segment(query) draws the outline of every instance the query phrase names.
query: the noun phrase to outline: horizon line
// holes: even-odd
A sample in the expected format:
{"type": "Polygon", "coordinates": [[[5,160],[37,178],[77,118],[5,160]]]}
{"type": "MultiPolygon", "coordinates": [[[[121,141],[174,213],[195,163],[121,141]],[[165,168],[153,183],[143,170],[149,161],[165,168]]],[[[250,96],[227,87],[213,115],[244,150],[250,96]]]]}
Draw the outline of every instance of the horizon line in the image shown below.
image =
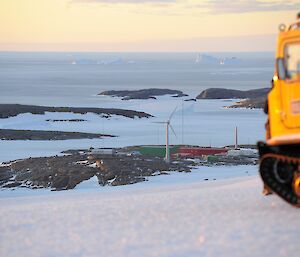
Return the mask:
{"type": "Polygon", "coordinates": [[[0,53],[175,53],[173,54],[180,53],[178,54],[183,53],[181,54],[188,53],[272,53],[276,52],[275,50],[271,51],[272,50],[259,50],[239,51],[226,51],[228,50],[220,51],[209,51],[211,50],[203,51],[153,51],[127,51],[129,50],[121,51],[99,51],[79,50],[72,51],[62,50],[12,50],[0,50],[0,53]]]}

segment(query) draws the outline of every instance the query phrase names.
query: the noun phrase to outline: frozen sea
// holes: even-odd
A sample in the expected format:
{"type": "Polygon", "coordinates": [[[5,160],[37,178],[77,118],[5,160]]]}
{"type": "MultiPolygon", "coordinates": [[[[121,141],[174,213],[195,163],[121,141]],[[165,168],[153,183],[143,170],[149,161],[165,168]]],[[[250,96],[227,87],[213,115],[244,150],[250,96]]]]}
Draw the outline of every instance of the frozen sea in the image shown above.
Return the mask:
{"type": "Polygon", "coordinates": [[[171,135],[171,144],[183,144],[222,146],[234,143],[234,128],[238,125],[239,135],[239,142],[244,144],[253,143],[264,137],[264,123],[266,118],[261,110],[227,109],[223,107],[233,103],[233,100],[205,100],[194,102],[185,102],[184,99],[194,98],[203,90],[210,87],[221,87],[244,90],[257,88],[268,87],[273,70],[273,53],[208,53],[217,58],[236,57],[239,62],[229,65],[217,65],[209,63],[196,63],[197,53],[13,53],[2,53],[0,55],[0,103],[14,103],[53,106],[106,107],[131,109],[148,112],[156,117],[149,119],[131,119],[115,116],[109,119],[105,119],[93,114],[47,113],[43,115],[24,114],[7,119],[0,120],[0,128],[53,130],[94,132],[118,135],[114,138],[91,140],[73,140],[48,142],[30,141],[0,141],[0,161],[5,161],[32,156],[42,156],[58,154],[61,150],[90,147],[115,147],[142,144],[164,144],[165,138],[164,127],[152,122],[165,121],[173,110],[177,109],[172,121],[177,136],[171,135]],[[170,96],[159,97],[158,100],[139,100],[123,101],[117,98],[96,95],[105,90],[143,89],[144,88],[163,88],[178,89],[188,94],[187,98],[174,98],[170,96]],[[79,123],[46,122],[47,119],[67,119],[70,118],[87,120],[79,123]]]}
{"type": "Polygon", "coordinates": [[[145,88],[166,88],[182,90],[194,97],[204,89],[211,87],[224,87],[244,90],[269,86],[274,66],[274,53],[204,53],[218,59],[236,57],[238,61],[230,65],[215,65],[208,62],[196,63],[198,53],[34,53],[26,52],[8,53],[0,52],[0,103],[7,103],[34,104],[57,106],[65,105],[70,106],[101,106],[104,102],[95,95],[104,90],[140,89],[145,88]]]}

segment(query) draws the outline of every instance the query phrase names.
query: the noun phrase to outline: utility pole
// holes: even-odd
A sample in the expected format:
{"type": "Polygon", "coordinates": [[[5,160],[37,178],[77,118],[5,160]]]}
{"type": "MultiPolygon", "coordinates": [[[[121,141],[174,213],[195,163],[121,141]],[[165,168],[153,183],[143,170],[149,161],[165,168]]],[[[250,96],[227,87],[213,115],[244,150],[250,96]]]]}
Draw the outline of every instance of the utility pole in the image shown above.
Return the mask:
{"type": "Polygon", "coordinates": [[[238,128],[236,125],[235,130],[235,149],[238,149],[238,128]]]}
{"type": "Polygon", "coordinates": [[[166,154],[165,159],[166,163],[169,163],[170,161],[169,144],[169,122],[167,122],[166,127],[166,154]]]}
{"type": "Polygon", "coordinates": [[[182,145],[184,145],[184,103],[182,99],[182,145]]]}

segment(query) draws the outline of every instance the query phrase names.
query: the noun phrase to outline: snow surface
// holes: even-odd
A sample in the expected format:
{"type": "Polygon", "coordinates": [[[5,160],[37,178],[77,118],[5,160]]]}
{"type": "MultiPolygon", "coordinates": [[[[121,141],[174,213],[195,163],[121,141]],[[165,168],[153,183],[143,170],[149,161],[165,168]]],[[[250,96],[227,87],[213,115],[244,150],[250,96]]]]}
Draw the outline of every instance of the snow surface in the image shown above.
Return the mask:
{"type": "Polygon", "coordinates": [[[112,116],[109,120],[98,115],[90,113],[85,114],[61,113],[47,113],[43,115],[23,114],[5,119],[0,119],[0,128],[5,129],[57,130],[66,131],[74,131],[117,135],[119,137],[114,138],[55,141],[0,141],[0,162],[29,157],[48,156],[59,154],[63,150],[94,147],[120,147],[132,145],[161,144],[165,144],[165,126],[153,122],[162,121],[166,121],[176,106],[177,110],[172,119],[172,125],[176,131],[177,137],[171,133],[170,138],[171,144],[184,144],[221,146],[234,144],[234,132],[235,126],[238,126],[239,134],[239,143],[249,144],[250,143],[254,144],[259,140],[264,139],[264,123],[266,118],[260,110],[238,109],[227,109],[222,107],[233,104],[236,100],[200,100],[196,102],[184,102],[183,99],[189,98],[173,98],[170,96],[159,97],[157,101],[152,99],[146,100],[137,100],[123,101],[119,99],[106,96],[99,96],[99,107],[118,108],[137,110],[146,112],[155,116],[154,118],[144,119],[132,119],[119,116],[112,116]],[[47,119],[84,119],[84,122],[48,122],[47,119]]]}
{"type": "MultiPolygon", "coordinates": [[[[290,206],[275,196],[263,197],[261,193],[262,185],[257,175],[248,177],[204,182],[197,180],[186,183],[176,183],[164,184],[147,182],[132,186],[121,187],[117,190],[79,190],[58,192],[42,195],[29,195],[21,197],[4,197],[0,199],[0,256],[10,257],[29,256],[33,257],[42,256],[66,256],[70,257],[117,256],[131,257],[150,256],[226,256],[230,257],[239,256],[286,256],[290,257],[299,256],[300,247],[299,243],[300,231],[299,210],[290,206]]],[[[169,176],[159,176],[153,178],[160,178],[169,176]]]]}

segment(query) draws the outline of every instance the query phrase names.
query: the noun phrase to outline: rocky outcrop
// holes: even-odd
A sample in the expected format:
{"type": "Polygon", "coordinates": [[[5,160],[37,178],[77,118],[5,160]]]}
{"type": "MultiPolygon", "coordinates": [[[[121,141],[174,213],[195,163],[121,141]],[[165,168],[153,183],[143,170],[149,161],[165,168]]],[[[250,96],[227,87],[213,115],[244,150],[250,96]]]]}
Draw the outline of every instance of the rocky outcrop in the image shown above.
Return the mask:
{"type": "Polygon", "coordinates": [[[170,166],[160,158],[152,159],[137,158],[127,157],[117,157],[113,158],[102,158],[99,161],[98,167],[100,171],[98,178],[102,185],[109,184],[113,186],[123,185],[136,183],[138,182],[145,181],[147,176],[151,176],[153,174],[158,171],[168,171],[170,168],[170,166]]]}
{"type": "Polygon", "coordinates": [[[221,88],[210,88],[201,92],[197,97],[197,99],[246,99],[250,99],[257,98],[266,97],[266,96],[270,90],[270,88],[266,88],[250,90],[246,91],[237,90],[221,88]]]}
{"type": "Polygon", "coordinates": [[[260,108],[264,108],[266,99],[266,97],[260,97],[256,98],[248,99],[240,101],[235,104],[228,107],[226,108],[246,108],[253,109],[260,108]]]}
{"type": "Polygon", "coordinates": [[[53,157],[35,158],[31,158],[15,162],[10,165],[10,169],[14,174],[14,178],[7,183],[2,186],[5,187],[12,187],[10,183],[21,183],[22,187],[33,188],[49,188],[56,190],[72,189],[79,183],[90,178],[95,175],[96,171],[93,167],[85,166],[75,163],[78,161],[85,160],[79,155],[73,155],[69,156],[53,157]]]}
{"type": "Polygon", "coordinates": [[[77,132],[52,131],[30,130],[22,130],[4,129],[0,129],[0,140],[60,140],[81,139],[90,139],[106,137],[113,137],[115,136],[104,134],[87,133],[77,132]]]}
{"type": "Polygon", "coordinates": [[[150,88],[152,89],[132,90],[120,90],[122,91],[111,90],[102,92],[98,95],[103,95],[115,97],[122,97],[122,100],[141,99],[157,99],[154,97],[158,96],[167,95],[172,95],[175,97],[179,97],[188,96],[181,91],[177,90],[166,89],[162,89],[150,88]]]}
{"type": "Polygon", "coordinates": [[[122,109],[106,108],[95,108],[83,107],[85,108],[79,107],[55,107],[37,106],[31,105],[9,104],[0,104],[0,118],[7,118],[18,115],[24,113],[41,114],[45,114],[45,112],[68,112],[83,114],[89,113],[93,113],[101,115],[104,117],[108,118],[112,115],[124,116],[130,118],[136,118],[134,117],[143,118],[148,118],[153,116],[147,113],[131,110],[122,109]]]}
{"type": "Polygon", "coordinates": [[[163,174],[170,170],[175,171],[191,171],[186,163],[167,164],[162,158],[149,158],[126,156],[79,154],[75,152],[73,154],[64,156],[32,158],[16,161],[8,164],[4,167],[0,167],[0,188],[7,188],[24,187],[33,189],[42,188],[49,188],[53,190],[66,190],[75,188],[81,182],[89,179],[94,176],[97,176],[99,185],[103,186],[108,185],[114,186],[125,185],[145,181],[147,176],[151,176],[163,174]]]}
{"type": "Polygon", "coordinates": [[[0,167],[0,187],[4,184],[11,180],[12,178],[13,180],[14,175],[12,171],[11,171],[9,167],[0,167]]]}

